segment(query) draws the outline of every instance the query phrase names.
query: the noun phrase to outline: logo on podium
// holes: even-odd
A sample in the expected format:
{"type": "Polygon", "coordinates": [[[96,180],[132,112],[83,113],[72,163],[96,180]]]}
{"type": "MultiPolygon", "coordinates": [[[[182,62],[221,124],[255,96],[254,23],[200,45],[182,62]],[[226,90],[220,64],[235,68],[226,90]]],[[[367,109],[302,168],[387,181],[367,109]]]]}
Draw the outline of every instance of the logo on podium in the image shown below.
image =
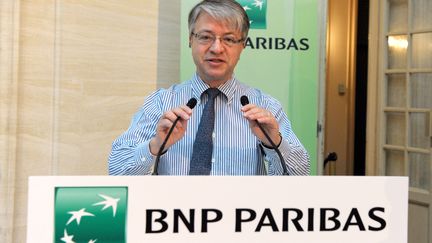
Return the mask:
{"type": "Polygon", "coordinates": [[[128,187],[56,187],[55,192],[55,204],[54,208],[55,224],[54,243],[86,243],[107,242],[126,243],[126,224],[128,187]]]}

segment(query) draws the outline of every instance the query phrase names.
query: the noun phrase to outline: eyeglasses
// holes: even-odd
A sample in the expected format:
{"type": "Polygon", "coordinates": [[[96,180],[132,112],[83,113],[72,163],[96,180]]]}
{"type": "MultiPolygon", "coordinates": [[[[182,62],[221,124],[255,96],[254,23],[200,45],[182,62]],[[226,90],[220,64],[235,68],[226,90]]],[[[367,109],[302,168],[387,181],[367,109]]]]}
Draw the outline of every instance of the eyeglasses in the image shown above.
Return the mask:
{"type": "Polygon", "coordinates": [[[216,36],[210,33],[205,32],[203,33],[197,33],[191,32],[191,33],[197,40],[199,44],[206,45],[212,44],[217,40],[215,39],[219,38],[220,42],[226,46],[230,47],[241,43],[244,42],[244,38],[236,40],[233,36],[228,36],[230,35],[219,37],[221,36],[216,36]]]}

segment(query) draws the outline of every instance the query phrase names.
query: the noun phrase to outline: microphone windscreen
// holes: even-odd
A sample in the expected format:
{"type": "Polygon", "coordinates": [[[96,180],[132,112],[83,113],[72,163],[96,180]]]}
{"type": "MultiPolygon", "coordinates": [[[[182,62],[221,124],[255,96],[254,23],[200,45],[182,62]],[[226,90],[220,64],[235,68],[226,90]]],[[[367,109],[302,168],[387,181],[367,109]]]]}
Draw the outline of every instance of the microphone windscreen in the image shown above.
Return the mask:
{"type": "Polygon", "coordinates": [[[191,109],[192,109],[196,106],[197,102],[198,101],[194,98],[192,98],[187,102],[186,106],[187,106],[191,109]]]}
{"type": "Polygon", "coordinates": [[[249,104],[249,100],[247,96],[244,95],[240,97],[242,98],[240,99],[242,106],[244,106],[248,104],[249,104]]]}

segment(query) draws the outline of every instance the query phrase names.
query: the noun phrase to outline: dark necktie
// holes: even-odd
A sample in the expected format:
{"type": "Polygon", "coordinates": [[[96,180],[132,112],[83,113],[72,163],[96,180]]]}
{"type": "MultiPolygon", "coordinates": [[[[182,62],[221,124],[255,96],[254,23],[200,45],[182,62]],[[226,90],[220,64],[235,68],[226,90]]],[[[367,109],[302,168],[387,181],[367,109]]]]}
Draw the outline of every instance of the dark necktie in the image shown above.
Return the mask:
{"type": "Polygon", "coordinates": [[[205,91],[208,95],[208,100],[204,108],[194,143],[193,148],[192,157],[190,163],[190,168],[189,175],[209,175],[211,170],[211,163],[213,148],[213,140],[212,135],[214,128],[215,114],[214,107],[215,99],[220,93],[219,89],[214,88],[210,88],[205,91]]]}

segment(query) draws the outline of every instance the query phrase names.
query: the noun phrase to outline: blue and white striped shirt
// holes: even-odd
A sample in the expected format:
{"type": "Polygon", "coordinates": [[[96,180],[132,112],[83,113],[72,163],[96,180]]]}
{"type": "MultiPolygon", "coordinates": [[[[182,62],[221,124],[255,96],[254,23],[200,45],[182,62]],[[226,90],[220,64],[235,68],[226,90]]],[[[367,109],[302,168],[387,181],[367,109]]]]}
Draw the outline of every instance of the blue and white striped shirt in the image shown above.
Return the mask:
{"type": "MultiPolygon", "coordinates": [[[[284,158],[290,175],[310,175],[310,164],[309,155],[292,130],[290,123],[279,102],[273,98],[256,89],[251,88],[241,83],[235,77],[217,88],[223,93],[216,98],[215,105],[215,122],[213,136],[213,150],[211,175],[281,175],[283,171],[278,155],[274,150],[264,147],[250,129],[248,120],[244,119],[241,109],[240,97],[244,95],[248,96],[250,102],[271,111],[279,123],[281,133],[283,138],[279,148],[284,158]],[[264,159],[269,163],[265,166],[264,159]]],[[[158,171],[160,175],[188,175],[193,145],[203,109],[207,101],[207,95],[200,95],[210,87],[195,74],[192,79],[181,84],[174,85],[167,89],[159,89],[147,97],[142,107],[134,116],[131,124],[127,131],[114,141],[109,158],[109,175],[150,175],[156,158],[149,151],[149,142],[155,136],[157,123],[164,112],[184,104],[192,97],[196,98],[198,102],[187,125],[187,129],[184,137],[170,147],[166,153],[161,156],[158,171]]]]}

